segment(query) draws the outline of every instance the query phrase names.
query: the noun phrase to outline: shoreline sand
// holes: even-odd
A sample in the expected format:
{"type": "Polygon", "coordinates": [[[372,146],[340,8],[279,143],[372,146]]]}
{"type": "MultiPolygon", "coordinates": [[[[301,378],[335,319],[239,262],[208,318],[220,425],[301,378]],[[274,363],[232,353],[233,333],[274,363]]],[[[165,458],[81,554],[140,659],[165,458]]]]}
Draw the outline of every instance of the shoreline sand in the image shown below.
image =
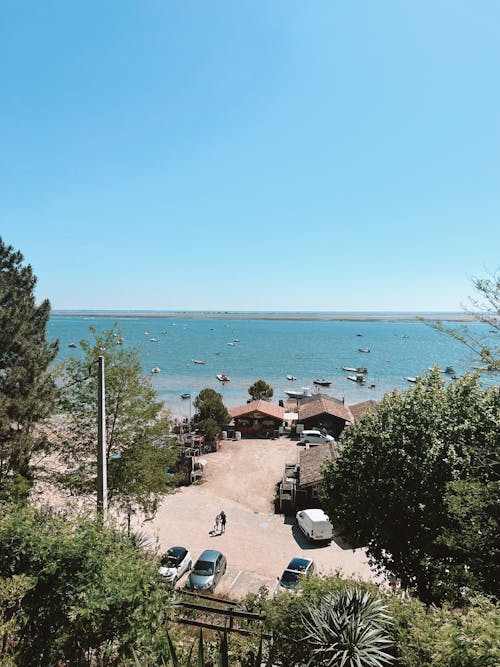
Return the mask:
{"type": "Polygon", "coordinates": [[[154,311],[100,310],[52,310],[50,315],[54,317],[123,318],[134,319],[153,318],[180,319],[252,320],[301,321],[376,321],[415,322],[420,318],[426,321],[468,322],[473,321],[474,317],[468,313],[452,312],[323,312],[255,312],[221,311],[154,311]]]}

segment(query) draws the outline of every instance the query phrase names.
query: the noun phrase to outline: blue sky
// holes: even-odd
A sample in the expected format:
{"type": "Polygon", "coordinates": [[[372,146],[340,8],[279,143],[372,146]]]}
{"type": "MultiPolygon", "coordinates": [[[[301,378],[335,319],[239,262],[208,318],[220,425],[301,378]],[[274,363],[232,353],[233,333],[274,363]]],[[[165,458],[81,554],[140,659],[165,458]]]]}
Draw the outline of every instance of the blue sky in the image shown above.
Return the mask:
{"type": "Polygon", "coordinates": [[[497,0],[339,1],[252,0],[30,1],[0,0],[0,236],[23,252],[38,277],[38,297],[49,298],[54,309],[95,308],[270,310],[458,310],[472,291],[469,279],[500,266],[500,4],[497,0]]]}

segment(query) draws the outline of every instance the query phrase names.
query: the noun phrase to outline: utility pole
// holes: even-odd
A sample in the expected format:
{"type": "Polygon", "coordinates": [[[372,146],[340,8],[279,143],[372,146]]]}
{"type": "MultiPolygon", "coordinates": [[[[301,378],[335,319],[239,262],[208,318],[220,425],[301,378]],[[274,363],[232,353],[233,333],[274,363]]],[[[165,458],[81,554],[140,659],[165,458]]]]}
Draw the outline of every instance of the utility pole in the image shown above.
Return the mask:
{"type": "Polygon", "coordinates": [[[108,506],[107,467],[106,423],[105,400],[105,379],[104,356],[99,356],[98,361],[99,374],[98,379],[98,440],[97,463],[97,511],[103,521],[106,521],[108,506]]]}

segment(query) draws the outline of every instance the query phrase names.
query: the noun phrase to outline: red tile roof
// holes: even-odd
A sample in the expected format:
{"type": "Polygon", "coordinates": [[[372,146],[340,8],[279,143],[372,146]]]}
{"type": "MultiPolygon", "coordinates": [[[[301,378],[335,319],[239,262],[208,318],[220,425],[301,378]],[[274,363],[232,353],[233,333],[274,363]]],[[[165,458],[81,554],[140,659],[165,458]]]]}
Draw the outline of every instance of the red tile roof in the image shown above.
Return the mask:
{"type": "Polygon", "coordinates": [[[285,410],[284,408],[273,404],[262,399],[260,400],[253,401],[244,405],[229,409],[229,413],[232,418],[245,416],[257,412],[267,416],[282,420],[284,419],[285,410]]]}
{"type": "Polygon", "coordinates": [[[349,408],[356,421],[360,419],[362,415],[366,412],[377,413],[378,402],[372,399],[366,401],[355,404],[349,406],[349,408]]]}
{"type": "Polygon", "coordinates": [[[321,480],[321,469],[324,463],[329,459],[336,460],[339,454],[337,443],[325,443],[302,450],[300,454],[299,479],[299,485],[301,488],[309,485],[318,484],[321,480]]]}

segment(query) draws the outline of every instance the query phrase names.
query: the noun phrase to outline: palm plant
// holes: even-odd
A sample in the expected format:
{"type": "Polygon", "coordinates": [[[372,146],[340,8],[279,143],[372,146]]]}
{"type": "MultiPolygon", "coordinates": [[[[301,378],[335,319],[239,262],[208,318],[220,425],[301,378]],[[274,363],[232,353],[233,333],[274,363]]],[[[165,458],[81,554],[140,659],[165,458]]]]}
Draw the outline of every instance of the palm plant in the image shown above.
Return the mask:
{"type": "Polygon", "coordinates": [[[311,653],[308,665],[320,665],[326,667],[382,667],[391,663],[394,659],[386,650],[392,643],[387,631],[392,622],[381,600],[368,592],[357,589],[346,588],[323,596],[320,602],[309,606],[302,619],[307,635],[302,639],[309,645],[311,653]]]}

